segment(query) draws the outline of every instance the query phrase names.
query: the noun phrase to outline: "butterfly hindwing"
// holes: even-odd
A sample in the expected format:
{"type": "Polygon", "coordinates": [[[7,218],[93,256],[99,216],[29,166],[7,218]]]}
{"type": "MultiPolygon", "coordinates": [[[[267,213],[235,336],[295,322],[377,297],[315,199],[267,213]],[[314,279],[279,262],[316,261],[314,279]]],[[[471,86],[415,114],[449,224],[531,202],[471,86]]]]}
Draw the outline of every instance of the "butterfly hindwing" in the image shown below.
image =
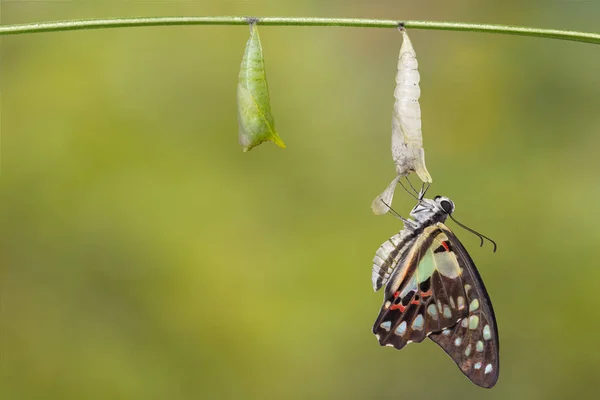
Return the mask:
{"type": "Polygon", "coordinates": [[[469,314],[454,326],[433,334],[429,337],[447,352],[466,376],[477,385],[488,388],[494,386],[498,378],[499,370],[499,341],[494,312],[488,295],[482,280],[470,256],[458,239],[444,224],[439,222],[438,226],[441,232],[437,237],[446,237],[462,271],[461,278],[469,314]]]}
{"type": "Polygon", "coordinates": [[[428,335],[453,326],[468,313],[464,303],[464,289],[460,279],[460,268],[453,254],[437,250],[445,245],[437,237],[441,231],[434,226],[426,228],[412,244],[409,250],[405,252],[390,277],[386,290],[384,304],[374,325],[373,332],[378,336],[380,344],[402,349],[408,342],[421,342],[428,335]],[[462,308],[457,299],[462,295],[462,308]]]}
{"type": "Polygon", "coordinates": [[[484,286],[472,260],[456,236],[442,222],[426,227],[423,231],[402,254],[388,280],[384,303],[373,329],[381,344],[401,349],[410,342],[420,342],[428,336],[446,351],[468,378],[479,386],[490,387],[495,384],[498,376],[498,337],[493,309],[484,286]]]}

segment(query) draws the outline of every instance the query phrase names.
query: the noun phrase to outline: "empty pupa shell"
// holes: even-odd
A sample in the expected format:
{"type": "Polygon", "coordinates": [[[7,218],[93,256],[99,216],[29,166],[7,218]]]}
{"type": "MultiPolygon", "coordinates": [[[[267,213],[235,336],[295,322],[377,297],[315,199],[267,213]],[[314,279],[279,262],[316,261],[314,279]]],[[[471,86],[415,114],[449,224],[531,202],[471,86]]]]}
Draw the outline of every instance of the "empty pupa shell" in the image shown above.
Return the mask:
{"type": "Polygon", "coordinates": [[[420,105],[418,101],[420,94],[418,64],[413,46],[405,30],[402,30],[403,40],[398,61],[398,69],[396,77],[396,85],[394,93],[395,101],[393,109],[392,126],[392,155],[396,168],[397,175],[385,190],[372,202],[372,210],[377,216],[387,213],[391,204],[396,186],[400,180],[414,171],[423,182],[431,183],[432,179],[425,165],[424,153],[422,141],[421,118],[420,105]]]}
{"type": "Polygon", "coordinates": [[[269,140],[284,149],[285,145],[275,129],[271,107],[262,49],[257,27],[255,23],[250,23],[250,37],[247,42],[241,65],[238,79],[237,96],[239,135],[239,142],[245,152],[262,143],[269,140]]]}
{"type": "Polygon", "coordinates": [[[418,64],[415,51],[405,30],[402,30],[403,40],[398,61],[398,71],[396,77],[396,87],[394,93],[395,101],[393,110],[392,127],[392,154],[396,167],[397,175],[401,177],[407,176],[411,172],[415,172],[423,182],[431,183],[432,179],[425,165],[421,124],[421,111],[419,101],[420,94],[418,64]]]}

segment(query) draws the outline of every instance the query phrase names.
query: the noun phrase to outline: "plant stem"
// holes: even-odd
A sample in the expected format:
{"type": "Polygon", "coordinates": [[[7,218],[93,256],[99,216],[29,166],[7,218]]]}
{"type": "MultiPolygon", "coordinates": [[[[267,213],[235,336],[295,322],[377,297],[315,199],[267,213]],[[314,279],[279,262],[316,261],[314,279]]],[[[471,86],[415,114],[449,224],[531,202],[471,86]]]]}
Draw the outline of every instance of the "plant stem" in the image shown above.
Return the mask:
{"type": "MultiPolygon", "coordinates": [[[[550,38],[600,44],[600,33],[592,33],[500,25],[462,23],[454,22],[419,21],[408,21],[365,19],[328,18],[258,17],[258,25],[285,26],[312,26],[386,28],[396,28],[402,21],[407,28],[418,29],[485,32],[550,38]]],[[[125,27],[160,26],[191,25],[248,25],[248,17],[230,16],[222,16],[220,17],[152,17],[87,20],[73,20],[0,26],[0,35],[4,35],[49,32],[125,27]]]]}

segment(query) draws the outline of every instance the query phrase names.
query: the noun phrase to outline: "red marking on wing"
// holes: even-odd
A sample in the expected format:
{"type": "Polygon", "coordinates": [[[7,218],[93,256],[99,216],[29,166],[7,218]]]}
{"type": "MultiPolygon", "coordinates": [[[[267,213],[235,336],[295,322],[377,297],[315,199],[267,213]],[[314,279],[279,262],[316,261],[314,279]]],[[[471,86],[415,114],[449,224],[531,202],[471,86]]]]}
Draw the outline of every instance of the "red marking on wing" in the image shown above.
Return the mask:
{"type": "Polygon", "coordinates": [[[398,309],[399,311],[403,313],[406,309],[407,308],[400,303],[398,304],[394,304],[389,308],[392,310],[398,309]]]}
{"type": "Polygon", "coordinates": [[[450,251],[450,249],[448,243],[449,242],[443,241],[442,240],[441,245],[447,250],[445,251],[450,251]]]}

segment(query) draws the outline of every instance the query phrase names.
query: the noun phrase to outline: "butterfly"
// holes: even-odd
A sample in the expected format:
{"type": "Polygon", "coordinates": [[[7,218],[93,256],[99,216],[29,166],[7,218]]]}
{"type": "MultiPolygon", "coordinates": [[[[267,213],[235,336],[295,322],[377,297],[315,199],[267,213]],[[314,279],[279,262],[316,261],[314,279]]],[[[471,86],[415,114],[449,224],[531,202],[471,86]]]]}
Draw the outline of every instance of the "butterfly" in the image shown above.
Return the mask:
{"type": "Polygon", "coordinates": [[[410,342],[422,342],[427,336],[436,343],[450,356],[465,375],[474,383],[482,387],[491,388],[496,384],[499,373],[499,339],[494,312],[487,292],[473,261],[460,241],[444,223],[454,210],[454,203],[446,197],[437,196],[433,199],[426,199],[421,195],[418,202],[409,215],[414,219],[403,219],[404,229],[381,245],[373,260],[372,281],[375,292],[386,285],[383,305],[373,327],[373,331],[382,346],[390,346],[400,350],[410,342]]]}

